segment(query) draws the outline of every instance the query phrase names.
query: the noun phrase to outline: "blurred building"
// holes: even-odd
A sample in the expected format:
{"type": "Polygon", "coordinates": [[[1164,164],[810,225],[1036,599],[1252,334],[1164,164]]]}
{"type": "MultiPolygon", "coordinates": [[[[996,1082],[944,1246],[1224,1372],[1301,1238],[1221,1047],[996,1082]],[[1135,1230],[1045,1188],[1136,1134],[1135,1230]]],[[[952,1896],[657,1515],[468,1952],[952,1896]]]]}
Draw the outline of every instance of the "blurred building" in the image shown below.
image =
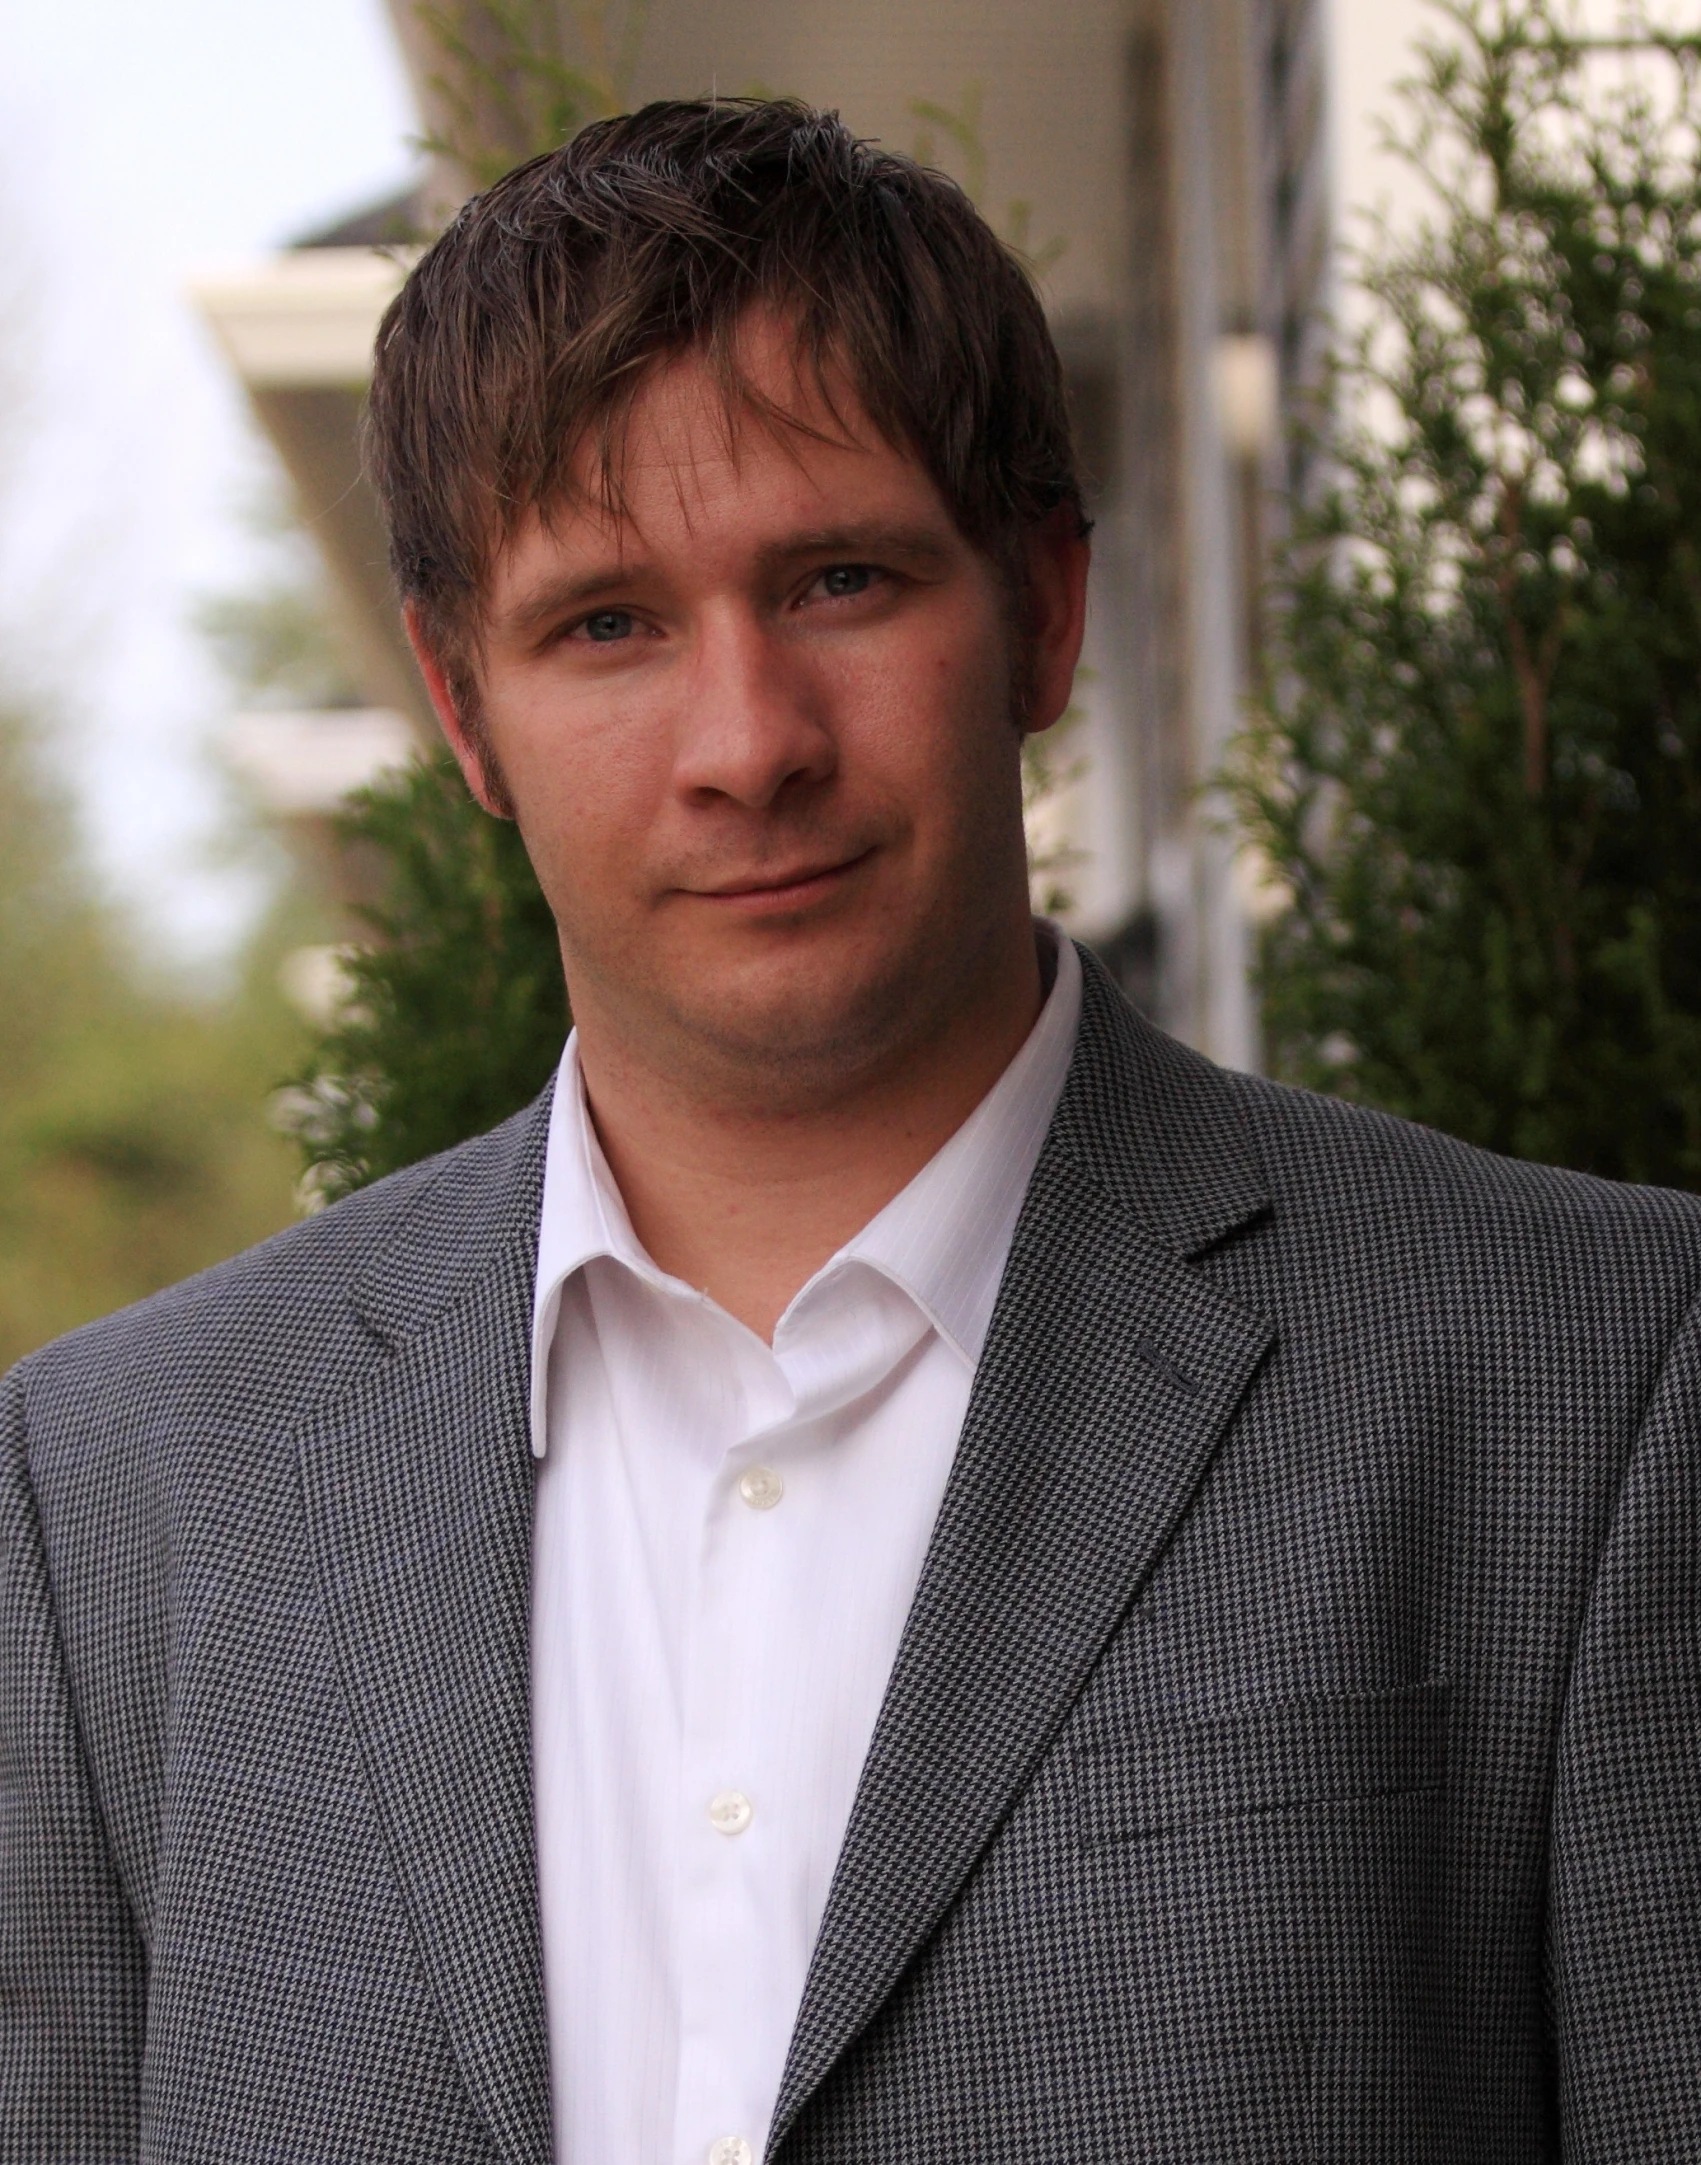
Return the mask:
{"type": "MultiPolygon", "coordinates": [[[[1046,262],[1044,281],[1093,487],[1097,540],[1083,713],[1058,764],[1073,775],[1047,816],[1079,855],[1070,874],[1076,929],[1099,945],[1134,997],[1167,1026],[1230,1065],[1257,1064],[1247,966],[1256,893],[1201,795],[1238,723],[1257,653],[1257,586],[1284,485],[1282,416],[1311,369],[1329,256],[1322,0],[1080,0],[1046,11],[1017,0],[867,0],[854,10],[820,0],[651,0],[630,98],[780,89],[840,110],[857,132],[934,157],[977,187],[985,214],[1046,262]]],[[[359,477],[355,425],[373,328],[400,271],[373,248],[399,231],[406,206],[386,205],[240,276],[202,282],[197,294],[283,460],[335,580],[367,697],[426,731],[430,720],[400,637],[375,508],[359,477]]],[[[428,130],[450,135],[443,55],[411,0],[389,0],[428,130]]],[[[587,13],[559,0],[567,50],[587,13]]],[[[441,165],[424,185],[441,199],[454,180],[441,165]]],[[[474,0],[459,11],[476,33],[474,0]]]]}

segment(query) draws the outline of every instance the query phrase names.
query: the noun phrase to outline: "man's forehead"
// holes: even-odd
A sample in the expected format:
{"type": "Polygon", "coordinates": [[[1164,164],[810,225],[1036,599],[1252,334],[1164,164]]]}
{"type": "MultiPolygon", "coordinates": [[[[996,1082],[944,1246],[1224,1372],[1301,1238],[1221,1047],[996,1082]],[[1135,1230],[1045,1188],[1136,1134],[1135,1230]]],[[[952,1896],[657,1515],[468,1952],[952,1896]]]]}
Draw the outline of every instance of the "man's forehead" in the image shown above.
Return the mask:
{"type": "Polygon", "coordinates": [[[830,470],[832,487],[843,488],[856,462],[915,464],[911,452],[890,442],[871,420],[852,382],[835,363],[812,369],[804,355],[769,334],[743,338],[722,363],[699,348],[662,361],[647,373],[609,428],[586,432],[569,463],[565,506],[602,512],[610,530],[645,499],[671,499],[686,513],[695,501],[755,478],[769,497],[785,497],[788,468],[798,493],[822,484],[822,468],[830,470]]]}
{"type": "Polygon", "coordinates": [[[939,550],[947,546],[956,526],[930,475],[914,455],[887,442],[861,414],[834,414],[818,408],[770,408],[748,401],[729,417],[716,382],[705,372],[659,385],[653,402],[636,401],[620,440],[601,455],[595,445],[582,448],[570,483],[547,504],[522,512],[493,564],[492,593],[509,598],[536,578],[588,560],[628,565],[679,549],[725,543],[760,556],[802,553],[835,540],[891,541],[939,550]]]}

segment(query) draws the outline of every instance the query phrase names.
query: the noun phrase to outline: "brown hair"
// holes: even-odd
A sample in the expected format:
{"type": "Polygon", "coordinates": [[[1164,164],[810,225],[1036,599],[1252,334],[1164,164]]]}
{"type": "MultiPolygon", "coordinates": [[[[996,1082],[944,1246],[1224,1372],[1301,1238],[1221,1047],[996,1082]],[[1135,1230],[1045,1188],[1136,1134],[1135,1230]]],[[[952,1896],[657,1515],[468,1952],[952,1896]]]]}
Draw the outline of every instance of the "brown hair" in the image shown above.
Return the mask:
{"type": "Polygon", "coordinates": [[[608,486],[624,417],[653,364],[694,347],[708,353],[730,397],[737,394],[736,327],[752,303],[771,304],[797,326],[800,359],[826,389],[825,370],[840,368],[876,429],[924,463],[968,540],[1013,573],[1023,532],[1062,505],[1081,517],[1082,501],[1057,354],[1029,276],[948,177],[856,139],[837,117],[785,99],[664,102],[586,127],[563,148],[528,162],[470,201],[412,272],[379,330],[367,427],[368,460],[388,518],[395,580],[474,705],[469,647],[477,648],[477,606],[492,559],[528,509],[547,509],[570,493],[575,455],[592,439],[608,486]]]}

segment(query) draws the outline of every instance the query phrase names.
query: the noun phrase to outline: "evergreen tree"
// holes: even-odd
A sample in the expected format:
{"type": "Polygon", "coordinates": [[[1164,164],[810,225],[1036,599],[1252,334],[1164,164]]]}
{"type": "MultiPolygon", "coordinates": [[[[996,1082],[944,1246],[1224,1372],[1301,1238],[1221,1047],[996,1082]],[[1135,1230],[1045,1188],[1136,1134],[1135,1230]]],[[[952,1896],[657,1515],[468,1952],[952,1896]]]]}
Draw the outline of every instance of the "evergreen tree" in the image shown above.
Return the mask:
{"type": "MultiPolygon", "coordinates": [[[[355,888],[377,899],[354,910],[363,943],[341,949],[343,999],[274,1103],[274,1117],[294,1138],[307,1164],[301,1192],[311,1207],[495,1125],[537,1094],[558,1058],[568,1026],[554,925],[513,825],[492,820],[476,805],[446,753],[439,750],[355,794],[334,826],[355,888]]],[[[199,621],[247,707],[358,705],[335,630],[328,582],[300,535],[262,506],[256,523],[276,544],[267,577],[204,605],[199,621]]],[[[318,942],[330,933],[322,898],[298,897],[318,942]]]]}
{"type": "Polygon", "coordinates": [[[491,819],[476,806],[447,753],[405,768],[354,798],[341,826],[345,846],[368,852],[383,869],[384,898],[362,912],[373,941],[348,955],[348,1000],[292,1089],[290,1118],[308,1159],[308,1191],[322,1202],[494,1126],[537,1094],[560,1058],[569,1018],[555,926],[514,824],[491,819]]]}
{"type": "Polygon", "coordinates": [[[1298,508],[1273,596],[1267,689],[1227,777],[1246,833],[1268,857],[1289,902],[1264,935],[1261,997],[1272,1068],[1514,1154],[1621,1177],[1701,1187],[1701,115],[1697,109],[1698,41],[1645,28],[1608,44],[1579,36],[1545,1],[1442,5],[1450,28],[1426,46],[1408,97],[1408,150],[1432,181],[1440,209],[1411,240],[1382,240],[1357,278],[1368,320],[1333,374],[1315,468],[1324,478],[1298,508]]]}

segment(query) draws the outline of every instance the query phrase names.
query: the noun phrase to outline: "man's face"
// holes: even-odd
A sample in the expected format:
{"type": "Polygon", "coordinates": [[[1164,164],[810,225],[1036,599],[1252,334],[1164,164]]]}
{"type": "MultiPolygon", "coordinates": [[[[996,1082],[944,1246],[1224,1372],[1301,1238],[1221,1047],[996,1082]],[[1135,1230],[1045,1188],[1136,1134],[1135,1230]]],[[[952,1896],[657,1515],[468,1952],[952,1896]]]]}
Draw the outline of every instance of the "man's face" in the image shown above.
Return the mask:
{"type": "MultiPolygon", "coordinates": [[[[995,963],[1000,942],[1027,935],[1011,603],[991,564],[964,540],[924,468],[882,440],[846,397],[839,422],[798,379],[784,329],[758,318],[744,338],[744,368],[755,389],[815,434],[746,417],[731,431],[721,394],[696,355],[660,369],[636,400],[621,462],[619,513],[604,512],[594,489],[548,519],[530,518],[493,568],[479,673],[484,731],[558,925],[574,1010],[587,1043],[618,1044],[716,1091],[771,1091],[776,1103],[819,1101],[902,1054],[995,963]]],[[[1040,723],[1061,707],[1052,686],[1041,656],[1040,723]]],[[[476,789],[477,763],[452,718],[450,734],[476,789]]]]}

